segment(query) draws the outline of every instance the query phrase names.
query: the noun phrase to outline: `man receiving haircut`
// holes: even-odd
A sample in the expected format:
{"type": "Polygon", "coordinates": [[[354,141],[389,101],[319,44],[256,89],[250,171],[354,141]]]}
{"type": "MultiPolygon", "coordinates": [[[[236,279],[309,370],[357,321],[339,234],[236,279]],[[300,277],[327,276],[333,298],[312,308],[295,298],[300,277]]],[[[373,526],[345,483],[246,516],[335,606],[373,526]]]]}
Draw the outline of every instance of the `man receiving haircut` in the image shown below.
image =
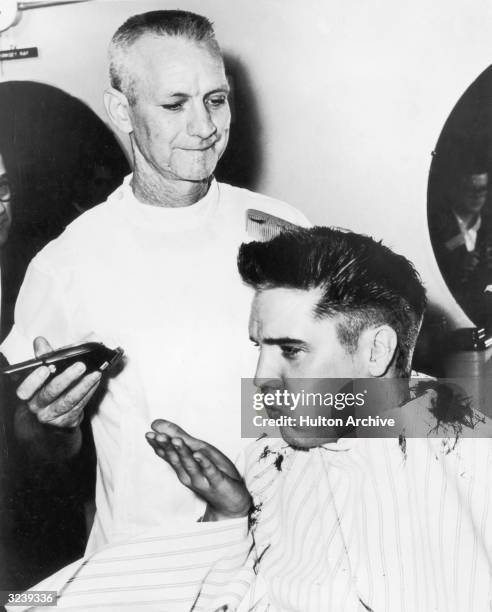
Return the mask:
{"type": "MultiPolygon", "coordinates": [[[[1,349],[11,364],[31,357],[33,340],[37,356],[53,348],[94,339],[125,350],[127,360],[123,371],[109,381],[91,418],[97,456],[96,515],[87,550],[92,551],[167,521],[170,525],[178,518],[195,521],[203,512],[202,501],[178,484],[172,471],[152,454],[144,438],[151,422],[160,417],[176,420],[233,454],[238,450],[240,414],[240,377],[246,373],[249,348],[242,332],[248,315],[248,291],[242,284],[234,262],[239,245],[249,237],[246,231],[247,210],[254,209],[295,224],[307,225],[306,217],[287,204],[216,181],[212,175],[227,145],[230,125],[229,90],[224,65],[211,23],[204,17],[184,11],[156,11],[130,17],[116,32],[110,44],[110,85],[103,98],[113,126],[130,137],[134,171],[106,201],[83,214],[32,260],[17,302],[15,324],[1,349]]],[[[25,403],[17,416],[23,432],[32,431],[31,449],[40,448],[73,457],[81,448],[81,423],[86,405],[100,383],[101,373],[86,373],[83,364],[76,364],[48,380],[51,372],[42,366],[23,381],[16,392],[25,403]]]]}
{"type": "MultiPolygon", "coordinates": [[[[164,420],[155,421],[146,437],[156,453],[172,467],[181,483],[208,502],[202,521],[187,526],[180,538],[167,536],[165,527],[76,563],[40,587],[63,593],[57,604],[61,609],[98,603],[105,610],[117,610],[120,602],[135,602],[133,609],[281,612],[443,611],[490,611],[492,530],[491,440],[456,436],[456,426],[464,436],[472,424],[467,405],[451,419],[437,420],[435,390],[402,394],[402,379],[409,376],[412,355],[426,302],[424,287],[411,263],[371,238],[324,227],[286,232],[269,242],[244,244],[239,252],[239,270],[244,281],[255,290],[249,325],[251,339],[259,348],[255,382],[262,392],[288,389],[299,378],[385,379],[396,391],[387,395],[411,425],[412,418],[425,420],[429,434],[421,438],[358,438],[336,435],[333,431],[292,426],[280,427],[281,439],[262,437],[245,450],[237,468],[218,449],[164,420]]],[[[268,411],[278,415],[287,409],[278,404],[268,411]]]]}

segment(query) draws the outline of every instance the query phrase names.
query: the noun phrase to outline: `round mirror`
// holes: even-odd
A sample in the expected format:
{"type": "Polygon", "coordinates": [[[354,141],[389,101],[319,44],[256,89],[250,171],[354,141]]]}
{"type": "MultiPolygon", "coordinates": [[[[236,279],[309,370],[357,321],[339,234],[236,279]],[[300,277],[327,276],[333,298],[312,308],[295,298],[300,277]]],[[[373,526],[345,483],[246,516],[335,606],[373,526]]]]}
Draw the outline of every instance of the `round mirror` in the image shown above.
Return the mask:
{"type": "Polygon", "coordinates": [[[433,154],[428,187],[428,218],[430,235],[436,259],[443,277],[455,299],[477,327],[485,328],[488,336],[492,334],[492,182],[492,65],[482,73],[466,91],[454,108],[445,124],[433,154]]]}

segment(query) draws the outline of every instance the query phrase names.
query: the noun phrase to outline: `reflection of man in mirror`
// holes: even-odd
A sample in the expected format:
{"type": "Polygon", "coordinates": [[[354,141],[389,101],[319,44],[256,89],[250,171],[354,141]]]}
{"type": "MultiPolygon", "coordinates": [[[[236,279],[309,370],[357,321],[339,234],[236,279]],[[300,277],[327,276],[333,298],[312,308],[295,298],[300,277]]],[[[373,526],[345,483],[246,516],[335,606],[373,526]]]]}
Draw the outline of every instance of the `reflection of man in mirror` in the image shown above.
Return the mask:
{"type": "MultiPolygon", "coordinates": [[[[5,294],[5,289],[2,294],[2,275],[6,273],[3,269],[2,255],[7,242],[12,221],[12,211],[11,207],[12,201],[12,191],[4,159],[0,153],[0,330],[4,329],[9,322],[11,326],[12,321],[6,321],[10,318],[6,311],[10,309],[9,296],[5,294]]],[[[0,331],[0,337],[4,335],[0,331]]]]}
{"type": "Polygon", "coordinates": [[[461,167],[447,190],[447,195],[439,208],[430,215],[430,231],[436,257],[443,276],[457,301],[477,326],[486,327],[488,323],[485,294],[487,288],[492,282],[492,240],[487,205],[489,186],[489,172],[486,164],[461,167]]]}
{"type": "Polygon", "coordinates": [[[11,206],[12,191],[4,161],[2,156],[0,153],[0,247],[3,247],[6,243],[8,237],[12,219],[11,206]]]}
{"type": "Polygon", "coordinates": [[[487,171],[482,173],[468,174],[462,177],[459,187],[458,196],[454,202],[453,211],[467,251],[470,252],[475,250],[478,230],[480,229],[482,221],[481,213],[487,199],[489,178],[487,171]]]}

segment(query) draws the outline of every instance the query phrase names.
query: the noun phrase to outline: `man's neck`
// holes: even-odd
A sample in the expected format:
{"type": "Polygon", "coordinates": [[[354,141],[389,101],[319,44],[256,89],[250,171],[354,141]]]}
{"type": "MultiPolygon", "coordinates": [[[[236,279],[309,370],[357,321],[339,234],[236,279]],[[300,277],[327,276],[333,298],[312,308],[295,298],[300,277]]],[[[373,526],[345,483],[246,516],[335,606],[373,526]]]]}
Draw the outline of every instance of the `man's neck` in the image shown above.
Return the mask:
{"type": "Polygon", "coordinates": [[[135,196],[142,203],[155,206],[174,208],[186,207],[194,204],[204,197],[208,191],[210,183],[210,179],[199,181],[175,181],[167,179],[155,173],[151,173],[144,169],[140,169],[136,166],[133,174],[132,185],[132,189],[135,196]]]}

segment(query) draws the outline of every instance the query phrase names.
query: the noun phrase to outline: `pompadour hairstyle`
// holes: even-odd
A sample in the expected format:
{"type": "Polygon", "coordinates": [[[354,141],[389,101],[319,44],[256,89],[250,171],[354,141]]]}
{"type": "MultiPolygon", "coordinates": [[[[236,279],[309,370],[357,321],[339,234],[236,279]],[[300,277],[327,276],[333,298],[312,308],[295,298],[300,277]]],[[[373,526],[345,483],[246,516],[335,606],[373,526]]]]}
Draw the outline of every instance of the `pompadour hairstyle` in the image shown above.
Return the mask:
{"type": "Polygon", "coordinates": [[[268,242],[253,242],[241,245],[238,257],[238,267],[243,280],[257,291],[278,287],[308,290],[315,288],[321,289],[322,295],[315,307],[313,315],[317,318],[340,316],[337,328],[338,338],[350,354],[356,350],[360,334],[364,329],[381,324],[390,325],[397,334],[398,342],[395,365],[399,376],[409,376],[412,356],[426,304],[425,290],[415,268],[405,257],[396,254],[387,247],[367,236],[326,227],[315,227],[284,232],[268,242]]]}
{"type": "Polygon", "coordinates": [[[134,86],[135,76],[130,75],[125,64],[125,55],[129,48],[141,37],[148,34],[156,36],[182,37],[198,43],[208,44],[212,51],[220,55],[220,49],[216,40],[212,22],[200,15],[191,12],[179,10],[156,10],[132,16],[119,27],[113,36],[109,48],[110,70],[110,80],[111,86],[125,94],[132,104],[135,100],[134,86]]]}

